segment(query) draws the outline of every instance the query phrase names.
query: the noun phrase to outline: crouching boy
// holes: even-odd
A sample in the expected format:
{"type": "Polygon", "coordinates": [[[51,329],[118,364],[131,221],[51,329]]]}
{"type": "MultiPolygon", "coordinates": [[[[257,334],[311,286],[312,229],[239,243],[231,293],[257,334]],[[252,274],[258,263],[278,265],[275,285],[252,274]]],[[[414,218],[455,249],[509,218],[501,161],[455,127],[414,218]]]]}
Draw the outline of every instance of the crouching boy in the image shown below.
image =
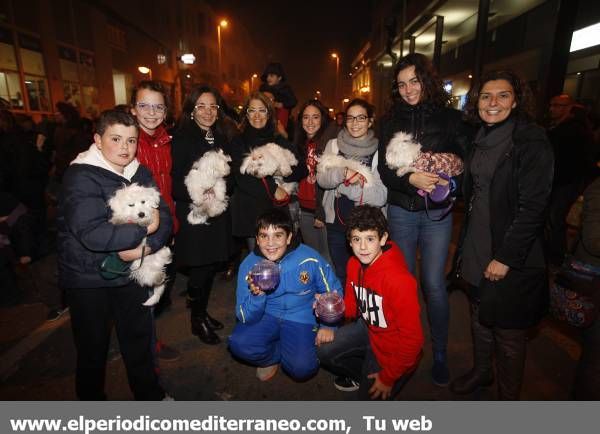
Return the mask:
{"type": "Polygon", "coordinates": [[[246,257],[239,268],[236,297],[236,314],[238,321],[229,340],[229,348],[234,356],[258,367],[256,376],[262,381],[267,381],[275,375],[279,366],[295,380],[306,380],[315,374],[319,367],[315,345],[333,340],[333,328],[318,325],[313,310],[315,295],[335,290],[341,293],[342,288],[331,268],[315,250],[293,239],[293,229],[291,219],[287,213],[277,208],[260,215],[257,221],[255,250],[246,257]],[[280,281],[275,290],[267,294],[249,281],[249,272],[256,263],[265,258],[280,265],[280,281]]]}
{"type": "Polygon", "coordinates": [[[354,321],[337,330],[333,342],[318,346],[317,353],[322,366],[338,376],[335,380],[335,388],[344,391],[358,391],[358,399],[389,399],[397,394],[417,366],[423,343],[423,336],[419,313],[419,306],[415,279],[409,272],[399,247],[388,239],[387,221],[379,208],[363,205],[353,209],[346,223],[346,233],[354,255],[348,262],[345,294],[346,318],[354,321]]]}
{"type": "Polygon", "coordinates": [[[112,213],[106,203],[120,187],[134,183],[154,187],[151,173],[135,159],[138,137],[138,126],[131,114],[110,110],[102,113],[98,121],[93,144],[73,161],[64,176],[57,221],[58,229],[58,254],[59,286],[66,289],[67,300],[70,307],[72,330],[77,351],[76,392],[80,400],[102,400],[106,398],[104,391],[106,362],[112,319],[114,323],[131,390],[136,400],[160,400],[166,397],[155,372],[151,345],[152,333],[151,308],[142,305],[148,297],[148,290],[129,279],[128,271],[115,270],[115,277],[109,280],[100,273],[102,264],[111,253],[117,253],[121,261],[130,262],[163,247],[171,235],[171,220],[168,207],[161,198],[159,210],[155,210],[151,224],[147,227],[131,224],[115,225],[109,222],[112,213]],[[141,243],[146,238],[145,247],[141,243]]]}

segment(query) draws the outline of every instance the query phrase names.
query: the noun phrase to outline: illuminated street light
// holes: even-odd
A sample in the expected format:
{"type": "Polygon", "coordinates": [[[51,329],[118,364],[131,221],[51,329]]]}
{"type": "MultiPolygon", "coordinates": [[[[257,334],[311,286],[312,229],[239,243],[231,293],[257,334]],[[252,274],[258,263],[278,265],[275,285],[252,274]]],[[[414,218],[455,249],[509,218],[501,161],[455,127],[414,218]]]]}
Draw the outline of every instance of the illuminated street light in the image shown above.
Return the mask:
{"type": "Polygon", "coordinates": [[[190,53],[187,53],[180,56],[181,63],[182,62],[189,65],[194,64],[195,60],[195,56],[194,55],[190,53]]]}
{"type": "Polygon", "coordinates": [[[335,86],[334,97],[336,101],[338,100],[338,96],[339,78],[339,67],[340,57],[336,52],[332,52],[330,56],[336,60],[336,71],[335,86]]]}
{"type": "Polygon", "coordinates": [[[251,77],[250,92],[252,92],[254,88],[254,81],[258,76],[255,72],[251,77]]]}
{"type": "Polygon", "coordinates": [[[223,19],[219,23],[217,27],[218,50],[218,62],[219,80],[223,79],[222,78],[222,53],[221,34],[221,30],[222,28],[226,28],[228,25],[228,21],[223,19]]]}
{"type": "Polygon", "coordinates": [[[149,67],[145,66],[138,66],[138,70],[141,74],[148,75],[149,79],[152,80],[152,71],[149,67]]]}
{"type": "Polygon", "coordinates": [[[350,101],[349,98],[344,98],[343,101],[343,103],[348,103],[350,101]]]}

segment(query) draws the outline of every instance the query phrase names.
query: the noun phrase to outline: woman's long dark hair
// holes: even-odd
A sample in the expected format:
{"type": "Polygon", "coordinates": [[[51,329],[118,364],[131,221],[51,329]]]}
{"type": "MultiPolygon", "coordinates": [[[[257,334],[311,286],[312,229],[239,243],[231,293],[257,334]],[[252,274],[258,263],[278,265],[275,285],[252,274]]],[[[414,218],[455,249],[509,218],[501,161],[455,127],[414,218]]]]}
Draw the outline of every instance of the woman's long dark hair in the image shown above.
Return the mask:
{"type": "Polygon", "coordinates": [[[311,99],[304,103],[300,108],[297,116],[297,120],[293,142],[299,149],[304,150],[308,139],[306,132],[302,126],[302,120],[305,110],[310,106],[314,107],[321,113],[321,124],[319,128],[312,139],[314,142],[319,143],[330,122],[330,119],[328,114],[328,110],[319,100],[311,99]]]}
{"type": "Polygon", "coordinates": [[[427,103],[435,106],[442,107],[448,106],[450,101],[450,97],[443,87],[443,83],[431,61],[425,55],[418,53],[411,53],[401,58],[395,66],[393,75],[392,100],[394,104],[407,104],[402,98],[399,93],[397,79],[398,73],[404,69],[414,65],[415,69],[415,74],[421,85],[422,89],[422,93],[420,102],[427,103]]]}
{"type": "Polygon", "coordinates": [[[478,101],[480,93],[483,87],[487,82],[497,80],[506,80],[511,86],[515,97],[516,107],[511,110],[511,115],[515,115],[518,120],[531,121],[534,117],[534,103],[533,96],[529,87],[516,73],[510,70],[494,70],[484,73],[478,82],[473,85],[468,95],[467,103],[465,106],[465,114],[468,120],[475,123],[481,122],[478,112],[478,101]]]}
{"type": "Polygon", "coordinates": [[[193,87],[189,94],[186,97],[183,104],[181,117],[179,123],[178,129],[180,130],[188,127],[191,125],[195,125],[195,121],[190,117],[195,109],[197,99],[204,93],[209,93],[213,95],[219,108],[217,112],[217,118],[213,127],[213,129],[222,135],[224,132],[222,121],[225,115],[222,108],[224,105],[224,101],[219,92],[213,87],[206,85],[198,85],[193,87]]]}

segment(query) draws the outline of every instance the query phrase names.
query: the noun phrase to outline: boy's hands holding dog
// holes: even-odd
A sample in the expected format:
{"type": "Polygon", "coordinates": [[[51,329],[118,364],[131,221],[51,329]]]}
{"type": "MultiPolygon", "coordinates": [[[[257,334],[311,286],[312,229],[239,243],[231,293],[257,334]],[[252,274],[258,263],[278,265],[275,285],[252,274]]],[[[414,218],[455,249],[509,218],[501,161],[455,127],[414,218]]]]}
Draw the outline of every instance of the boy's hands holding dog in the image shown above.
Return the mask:
{"type": "Polygon", "coordinates": [[[147,226],[147,235],[150,235],[157,231],[159,227],[160,221],[160,217],[159,210],[157,209],[153,209],[152,212],[152,219],[151,223],[147,226]]]}
{"type": "Polygon", "coordinates": [[[142,254],[149,255],[151,252],[151,248],[142,244],[134,249],[127,250],[121,251],[118,254],[121,259],[126,262],[131,262],[138,259],[142,257],[142,254]],[[146,249],[143,252],[142,248],[146,249]]]}

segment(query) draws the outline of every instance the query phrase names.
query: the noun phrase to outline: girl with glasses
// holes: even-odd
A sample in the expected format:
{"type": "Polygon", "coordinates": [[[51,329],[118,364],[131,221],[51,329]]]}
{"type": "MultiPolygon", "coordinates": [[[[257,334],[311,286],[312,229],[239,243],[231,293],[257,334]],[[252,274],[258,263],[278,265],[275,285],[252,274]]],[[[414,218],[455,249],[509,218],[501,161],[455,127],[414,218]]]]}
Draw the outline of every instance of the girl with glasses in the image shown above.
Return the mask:
{"type": "Polygon", "coordinates": [[[187,286],[189,304],[191,309],[191,331],[203,342],[210,345],[218,344],[221,338],[214,332],[223,328],[223,324],[211,316],[207,311],[208,303],[214,279],[221,263],[228,260],[233,251],[230,223],[230,213],[228,208],[222,214],[208,219],[208,224],[190,224],[187,218],[192,201],[184,181],[193,164],[207,152],[214,150],[222,150],[230,156],[229,144],[223,131],[223,120],[225,116],[222,110],[223,104],[221,96],[216,89],[208,86],[195,86],[186,97],[179,126],[173,137],[173,196],[176,202],[177,217],[180,223],[180,229],[176,237],[175,250],[178,265],[189,267],[189,278],[187,286]]]}
{"type": "Polygon", "coordinates": [[[322,202],[324,210],[329,250],[338,277],[344,286],[346,282],[346,265],[350,256],[349,248],[346,237],[346,221],[351,211],[355,206],[366,204],[378,207],[384,207],[387,193],[377,171],[378,159],[377,153],[378,141],[372,129],[374,112],[373,106],[361,99],[355,99],[349,103],[345,112],[345,124],[336,137],[328,142],[317,167],[317,182],[324,191],[322,202]]]}
{"type": "Polygon", "coordinates": [[[417,247],[420,251],[421,287],[425,295],[433,345],[433,360],[432,375],[433,383],[439,386],[447,386],[450,375],[446,359],[448,334],[449,308],[445,277],[445,267],[452,231],[452,215],[448,212],[449,202],[436,204],[430,201],[426,204],[423,194],[432,192],[438,183],[448,183],[436,173],[412,172],[400,176],[386,165],[386,152],[388,145],[396,133],[403,132],[412,135],[413,140],[419,143],[423,153],[449,153],[461,157],[469,135],[461,119],[461,112],[448,108],[449,98],[437,74],[428,58],[418,53],[412,53],[400,59],[394,71],[395,83],[392,95],[392,105],[381,122],[379,157],[379,173],[388,190],[388,216],[391,239],[398,244],[404,254],[410,271],[416,276],[417,247]]]}
{"type": "MultiPolygon", "coordinates": [[[[252,149],[268,143],[274,143],[294,153],[297,160],[301,161],[296,147],[284,138],[276,133],[276,120],[273,107],[270,100],[262,92],[255,92],[250,95],[242,110],[245,115],[241,123],[241,134],[234,138],[231,143],[232,171],[236,188],[231,200],[233,236],[246,239],[250,251],[254,251],[256,230],[255,225],[258,216],[274,207],[284,207],[288,213],[289,195],[285,190],[277,185],[273,176],[267,176],[261,179],[248,174],[241,174],[240,167],[244,159],[252,149]]],[[[297,164],[293,169],[292,174],[284,178],[284,182],[298,182],[307,175],[307,167],[303,164],[297,164]]]]}

